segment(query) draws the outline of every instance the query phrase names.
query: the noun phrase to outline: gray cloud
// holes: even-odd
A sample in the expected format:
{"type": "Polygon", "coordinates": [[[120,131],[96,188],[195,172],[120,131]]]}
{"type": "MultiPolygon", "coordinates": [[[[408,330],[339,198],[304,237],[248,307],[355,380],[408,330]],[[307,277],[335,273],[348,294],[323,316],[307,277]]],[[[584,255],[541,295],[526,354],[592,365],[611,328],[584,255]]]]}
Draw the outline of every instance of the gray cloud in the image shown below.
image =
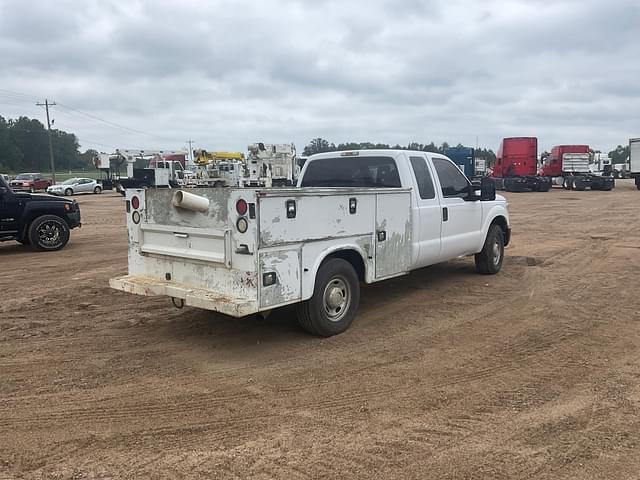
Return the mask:
{"type": "Polygon", "coordinates": [[[208,148],[242,149],[252,141],[295,142],[301,148],[313,137],[322,136],[332,141],[374,141],[405,144],[411,141],[459,142],[497,148],[501,136],[537,135],[543,149],[558,143],[584,142],[605,150],[640,134],[640,62],[636,61],[640,24],[640,7],[635,0],[557,0],[490,0],[485,2],[430,0],[372,0],[365,2],[283,0],[189,1],[182,2],[106,1],[27,2],[0,0],[0,88],[34,96],[22,97],[0,92],[0,115],[43,115],[33,101],[45,97],[151,135],[115,128],[59,106],[54,109],[57,127],[76,132],[84,147],[181,148],[189,137],[208,148]]]}

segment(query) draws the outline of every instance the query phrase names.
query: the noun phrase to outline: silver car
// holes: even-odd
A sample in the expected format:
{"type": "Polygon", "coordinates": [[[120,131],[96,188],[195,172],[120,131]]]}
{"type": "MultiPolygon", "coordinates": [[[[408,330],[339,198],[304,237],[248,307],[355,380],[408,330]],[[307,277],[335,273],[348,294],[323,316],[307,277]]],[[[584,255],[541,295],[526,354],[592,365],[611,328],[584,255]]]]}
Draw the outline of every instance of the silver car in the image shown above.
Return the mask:
{"type": "Polygon", "coordinates": [[[53,185],[47,188],[47,193],[58,195],[62,195],[69,196],[80,193],[93,193],[98,194],[102,192],[102,186],[95,179],[85,178],[71,178],[59,184],[53,185]]]}

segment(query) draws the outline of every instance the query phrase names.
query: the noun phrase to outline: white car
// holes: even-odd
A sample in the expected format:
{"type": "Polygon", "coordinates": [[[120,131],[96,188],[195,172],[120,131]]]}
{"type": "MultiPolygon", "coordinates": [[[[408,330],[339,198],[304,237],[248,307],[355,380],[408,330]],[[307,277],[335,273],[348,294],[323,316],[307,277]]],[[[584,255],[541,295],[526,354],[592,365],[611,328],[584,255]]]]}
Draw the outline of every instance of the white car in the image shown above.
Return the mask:
{"type": "Polygon", "coordinates": [[[71,178],[59,184],[53,185],[47,188],[47,193],[55,195],[60,195],[71,196],[80,193],[91,193],[100,194],[102,191],[102,187],[97,180],[88,178],[71,178]]]}

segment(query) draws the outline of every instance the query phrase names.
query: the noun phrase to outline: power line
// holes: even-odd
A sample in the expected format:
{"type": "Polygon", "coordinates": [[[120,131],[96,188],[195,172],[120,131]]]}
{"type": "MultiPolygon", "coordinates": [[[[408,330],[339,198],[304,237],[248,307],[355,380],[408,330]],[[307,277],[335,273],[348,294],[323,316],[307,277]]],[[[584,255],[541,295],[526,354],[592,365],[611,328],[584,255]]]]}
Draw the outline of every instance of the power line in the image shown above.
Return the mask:
{"type": "Polygon", "coordinates": [[[127,131],[135,133],[152,137],[165,139],[164,137],[128,127],[102,118],[97,116],[80,110],[69,106],[64,104],[58,103],[59,106],[65,109],[75,112],[79,114],[87,117],[101,122],[113,127],[121,129],[127,131]]]}
{"type": "Polygon", "coordinates": [[[38,97],[36,96],[26,94],[5,89],[0,88],[0,92],[2,92],[5,94],[9,94],[15,97],[19,97],[20,98],[28,101],[31,102],[38,99],[38,97]]]}
{"type": "MultiPolygon", "coordinates": [[[[62,108],[94,120],[101,122],[110,126],[130,132],[157,138],[165,139],[165,138],[151,133],[136,129],[102,118],[96,115],[76,108],[69,105],[63,104],[58,102],[58,106],[62,108]]],[[[30,103],[37,99],[38,97],[31,95],[0,88],[0,94],[4,94],[6,98],[10,98],[17,101],[21,101],[30,103]]]]}
{"type": "MultiPolygon", "coordinates": [[[[75,115],[79,115],[97,121],[114,128],[131,133],[142,135],[158,139],[167,140],[167,138],[120,124],[103,118],[94,114],[84,111],[68,105],[57,102],[57,106],[61,108],[60,113],[72,116],[75,115]]],[[[0,98],[4,97],[6,99],[11,101],[11,106],[20,106],[18,103],[30,104],[39,98],[31,95],[0,88],[0,98]]],[[[97,142],[91,142],[99,145],[108,146],[97,142]]]]}

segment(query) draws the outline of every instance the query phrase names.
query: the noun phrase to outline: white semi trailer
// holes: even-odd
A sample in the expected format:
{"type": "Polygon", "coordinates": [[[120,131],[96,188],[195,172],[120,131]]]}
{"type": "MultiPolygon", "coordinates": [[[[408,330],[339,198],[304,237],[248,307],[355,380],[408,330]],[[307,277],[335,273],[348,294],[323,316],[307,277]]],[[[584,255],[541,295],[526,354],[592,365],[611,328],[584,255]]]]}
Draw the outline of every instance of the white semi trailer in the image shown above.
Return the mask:
{"type": "Polygon", "coordinates": [[[635,179],[635,184],[638,190],[640,190],[640,138],[634,138],[629,140],[630,149],[629,166],[630,176],[635,179]]]}

